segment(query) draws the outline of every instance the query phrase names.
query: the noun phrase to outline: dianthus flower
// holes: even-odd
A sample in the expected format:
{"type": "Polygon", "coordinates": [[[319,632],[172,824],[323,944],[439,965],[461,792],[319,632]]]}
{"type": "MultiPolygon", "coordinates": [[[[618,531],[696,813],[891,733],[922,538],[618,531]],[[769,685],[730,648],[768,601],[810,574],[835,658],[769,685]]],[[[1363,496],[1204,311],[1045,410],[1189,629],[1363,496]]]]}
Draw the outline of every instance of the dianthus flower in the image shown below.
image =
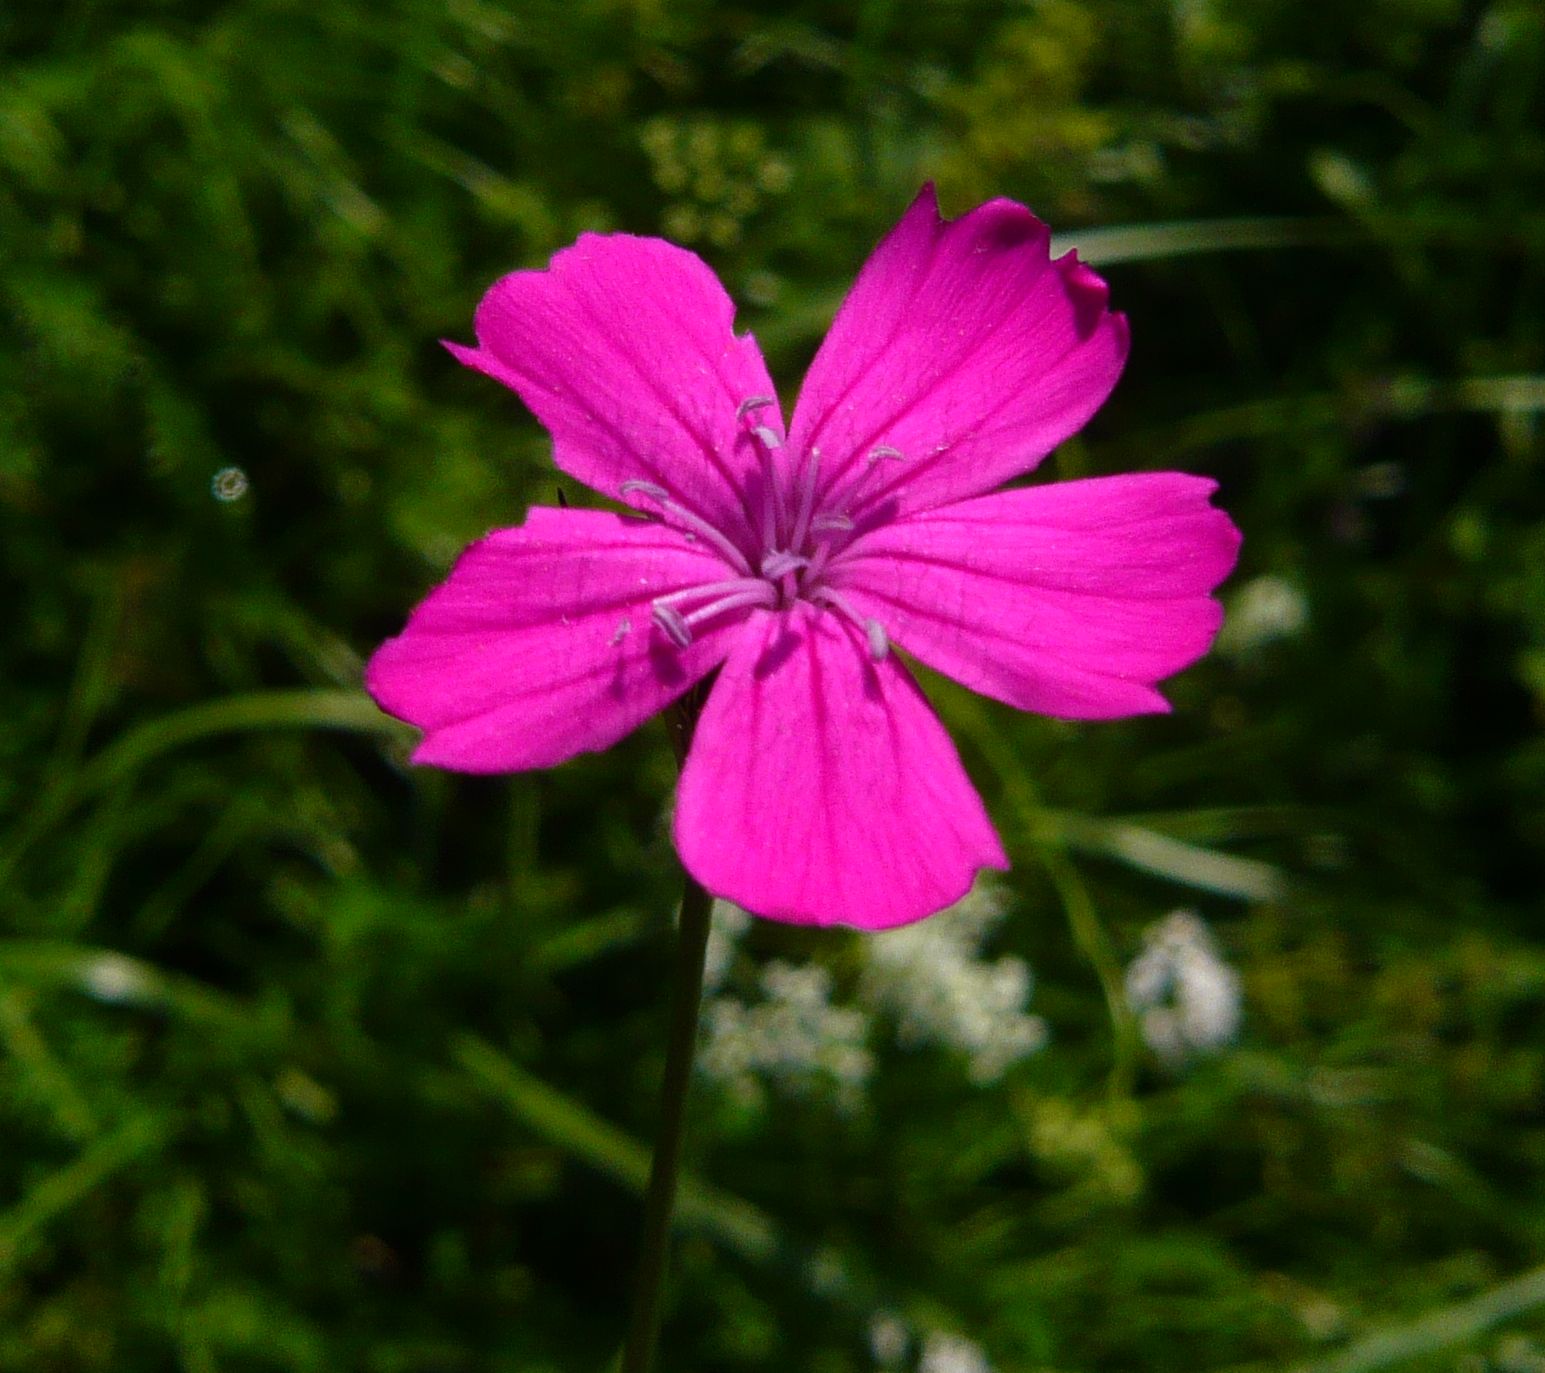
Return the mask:
{"type": "Polygon", "coordinates": [[[928,186],[866,263],[812,363],[787,428],[756,340],[733,332],[733,303],[696,255],[657,238],[586,234],[542,270],[510,273],[489,290],[476,312],[477,349],[447,345],[457,358],[514,390],[552,434],[558,467],[630,511],[533,507],[522,524],[477,541],[369,664],[366,685],[382,707],[425,731],[414,761],[477,774],[544,768],[612,744],[715,672],[680,779],[673,833],[686,870],[710,892],[777,920],[881,928],[921,919],[963,896],[978,868],[1007,868],[1005,853],[947,735],[894,648],[1010,706],[1066,719],[1104,719],[1169,709],[1154,684],[1203,655],[1222,621],[1211,591],[1232,567],[1240,539],[1228,516],[1208,504],[1214,482],[1176,472],[1127,475],[999,490],[1082,427],[1111,391],[1128,353],[1126,318],[1108,310],[1106,284],[1073,254],[1051,259],[1049,230],[1021,205],[999,199],[945,222],[928,186]]]}

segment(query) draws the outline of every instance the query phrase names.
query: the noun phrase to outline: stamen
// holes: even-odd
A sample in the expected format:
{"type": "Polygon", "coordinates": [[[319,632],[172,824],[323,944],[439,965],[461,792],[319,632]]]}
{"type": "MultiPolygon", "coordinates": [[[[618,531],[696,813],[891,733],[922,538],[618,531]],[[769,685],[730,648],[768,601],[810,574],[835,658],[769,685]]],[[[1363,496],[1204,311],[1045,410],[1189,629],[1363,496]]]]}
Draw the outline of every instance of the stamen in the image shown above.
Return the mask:
{"type": "Polygon", "coordinates": [[[759,570],[764,578],[775,580],[787,574],[808,566],[809,559],[787,551],[776,551],[766,555],[761,562],[759,570]]]}
{"type": "Polygon", "coordinates": [[[830,532],[848,532],[855,528],[854,521],[846,515],[839,512],[830,512],[815,517],[810,524],[811,535],[830,532]]]}
{"type": "Polygon", "coordinates": [[[781,541],[780,536],[785,520],[785,507],[781,483],[774,468],[771,449],[765,444],[757,444],[757,452],[761,477],[761,529],[763,548],[774,549],[781,541]]]}
{"type": "Polygon", "coordinates": [[[804,542],[814,504],[815,494],[819,476],[820,453],[818,447],[812,447],[806,459],[801,473],[799,503],[793,527],[790,533],[789,544],[790,548],[799,548],[804,542]]]}
{"type": "MultiPolygon", "coordinates": [[[[757,444],[757,454],[762,477],[761,508],[761,530],[764,548],[773,548],[781,542],[787,515],[782,487],[772,464],[772,453],[784,446],[781,437],[768,425],[758,423],[749,426],[749,432],[757,444]]],[[[776,397],[754,396],[743,400],[736,409],[737,423],[745,424],[748,417],[777,404],[776,397]]]]}
{"type": "Polygon", "coordinates": [[[615,647],[621,643],[631,631],[632,627],[631,619],[625,616],[619,623],[609,641],[609,646],[615,647]]]}
{"type": "Polygon", "coordinates": [[[807,586],[814,585],[825,569],[833,554],[834,541],[822,539],[816,546],[809,563],[803,574],[803,580],[807,586]]]}
{"type": "Polygon", "coordinates": [[[723,595],[754,590],[767,586],[767,582],[760,577],[752,577],[727,579],[693,586],[655,598],[652,604],[676,608],[691,601],[710,599],[723,595]]]}
{"type": "Polygon", "coordinates": [[[667,490],[657,484],[645,481],[629,479],[623,482],[620,487],[620,491],[623,496],[637,492],[644,495],[662,504],[669,500],[667,490]]]}
{"type": "Polygon", "coordinates": [[[811,523],[811,537],[817,541],[809,565],[805,570],[804,578],[807,585],[812,584],[824,573],[828,565],[847,545],[839,536],[854,531],[855,523],[849,516],[837,511],[831,511],[816,517],[811,523]]]}
{"type": "Polygon", "coordinates": [[[876,662],[884,659],[889,653],[888,637],[882,625],[875,619],[861,616],[846,598],[836,591],[826,587],[819,587],[812,594],[810,600],[827,605],[841,614],[865,633],[871,656],[876,662]]]}
{"type": "Polygon", "coordinates": [[[888,637],[884,628],[877,619],[869,618],[865,621],[865,629],[872,658],[877,661],[883,660],[888,654],[889,648],[888,637]]]}
{"type": "Polygon", "coordinates": [[[870,450],[862,463],[850,468],[845,477],[839,480],[833,490],[826,493],[830,505],[841,507],[854,505],[881,465],[882,461],[905,462],[905,455],[901,450],[889,444],[879,444],[870,450]]]}
{"type": "Polygon", "coordinates": [[[678,648],[686,649],[691,643],[691,630],[684,617],[672,607],[657,601],[651,607],[651,615],[654,622],[678,648]]]}
{"type": "Polygon", "coordinates": [[[769,582],[758,582],[755,589],[745,590],[725,596],[693,611],[683,619],[686,627],[692,627],[731,611],[747,607],[758,607],[769,608],[776,603],[777,593],[769,582]]]}
{"type": "Polygon", "coordinates": [[[672,499],[666,489],[653,482],[630,480],[621,483],[620,490],[623,497],[636,492],[656,502],[664,512],[673,515],[693,532],[705,538],[738,570],[749,575],[752,569],[744,553],[722,532],[709,522],[672,499]]]}

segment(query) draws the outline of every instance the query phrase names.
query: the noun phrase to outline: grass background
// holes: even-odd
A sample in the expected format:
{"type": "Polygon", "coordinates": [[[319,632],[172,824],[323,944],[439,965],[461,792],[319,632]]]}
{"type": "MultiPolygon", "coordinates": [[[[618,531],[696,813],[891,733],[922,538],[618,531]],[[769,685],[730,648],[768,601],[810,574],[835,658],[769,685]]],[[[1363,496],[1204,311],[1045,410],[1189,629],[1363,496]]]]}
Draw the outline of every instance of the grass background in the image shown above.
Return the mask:
{"type": "MultiPolygon", "coordinates": [[[[661,822],[672,770],[661,728],[548,775],[473,781],[408,770],[405,738],[360,696],[360,662],[471,538],[554,496],[546,437],[509,395],[452,365],[435,340],[465,336],[481,289],[594,227],[669,234],[713,262],[790,393],[848,280],[926,177],[953,213],[995,193],[1025,200],[1101,266],[1134,327],[1133,360],[1111,404],[1047,466],[1054,476],[1173,466],[1216,475],[1247,540],[1233,591],[1271,575],[1303,597],[1304,631],[1215,656],[1174,683],[1174,717],[1081,728],[1018,715],[930,682],[1015,859],[995,950],[1028,959],[1051,1042],[993,1087],[875,1027],[876,1075],[856,1114],[809,1094],[750,1109],[699,1083],[665,1368],[870,1370],[873,1313],[969,1335],[1000,1370],[1545,1369],[1545,955],[1539,925],[1545,782],[1545,17],[1529,0],[1086,0],[707,4],[706,0],[11,0],[0,12],[0,1276],[0,1369],[412,1373],[605,1369],[620,1337],[662,1042],[673,863],[661,822]],[[1201,910],[1244,980],[1245,1028],[1237,1045],[1177,1076],[1147,1060],[1106,998],[1149,923],[1178,904],[1201,910]]],[[[851,970],[856,936],[757,926],[750,952],[851,970]]]]}

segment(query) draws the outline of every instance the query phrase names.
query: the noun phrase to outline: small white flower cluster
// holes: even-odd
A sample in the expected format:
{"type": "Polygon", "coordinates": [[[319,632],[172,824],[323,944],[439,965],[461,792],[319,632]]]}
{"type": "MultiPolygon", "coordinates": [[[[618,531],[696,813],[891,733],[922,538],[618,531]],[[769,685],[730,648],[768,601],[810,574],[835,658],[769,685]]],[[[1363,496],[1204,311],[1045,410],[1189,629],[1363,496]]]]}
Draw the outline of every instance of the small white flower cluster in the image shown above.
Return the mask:
{"type": "MultiPolygon", "coordinates": [[[[762,1081],[796,1094],[828,1085],[842,1107],[856,1107],[875,1064],[868,1043],[874,1013],[894,1019],[898,1042],[905,1046],[936,1044],[964,1054],[972,1081],[988,1083],[1046,1043],[1045,1021],[1024,1011],[1031,989],[1031,972],[1022,960],[1008,956],[989,962],[978,958],[982,943],[1004,913],[993,891],[980,886],[954,907],[914,926],[865,937],[857,1006],[832,1005],[833,980],[825,968],[772,961],[759,974],[759,999],[749,1003],[725,992],[711,997],[705,1008],[703,1040],[698,1059],[701,1069],[747,1102],[759,1101],[762,1081]]],[[[750,916],[730,903],[718,902],[706,955],[705,988],[711,993],[723,987],[750,916]]]]}
{"type": "Polygon", "coordinates": [[[1216,1051],[1236,1038],[1242,1016],[1239,975],[1223,960],[1205,923],[1193,910],[1176,910],[1148,929],[1143,950],[1128,968],[1125,981],[1128,1003],[1137,1016],[1144,1041],[1167,1067],[1178,1068],[1195,1055],[1216,1051]]]}
{"type": "Polygon", "coordinates": [[[918,1373],[993,1373],[992,1367],[982,1350],[964,1337],[934,1330],[924,1337],[918,1373]]]}
{"type": "MultiPolygon", "coordinates": [[[[732,996],[714,997],[705,1007],[703,1037],[698,1059],[699,1068],[749,1105],[761,1101],[763,1080],[797,1095],[828,1086],[841,1109],[856,1109],[873,1067],[873,1057],[867,1046],[868,1022],[861,1011],[831,1004],[832,980],[828,970],[816,965],[798,966],[781,960],[768,963],[758,978],[762,999],[750,1005],[732,996]]],[[[733,956],[735,939],[750,924],[748,914],[722,901],[716,905],[705,966],[705,983],[710,987],[721,985],[733,956]]]]}
{"type": "Polygon", "coordinates": [[[146,976],[132,960],[113,953],[101,953],[92,958],[78,970],[84,990],[94,998],[110,1004],[129,1003],[150,993],[152,989],[146,976]]]}
{"type": "Polygon", "coordinates": [[[710,928],[705,953],[703,981],[705,992],[713,992],[722,987],[734,959],[740,938],[749,930],[753,917],[742,908],[728,901],[716,900],[713,905],[710,928]]]}
{"type": "Polygon", "coordinates": [[[964,1053],[972,1080],[983,1084],[998,1079],[1010,1066],[1044,1046],[1048,1034],[1044,1020],[1024,1011],[1033,985],[1029,967],[1022,959],[1006,956],[987,963],[976,956],[987,936],[1003,917],[1004,907],[990,886],[980,883],[959,904],[927,920],[873,937],[865,945],[867,957],[860,993],[868,1003],[895,1016],[899,1042],[906,1046],[937,1044],[964,1053]]]}
{"type": "MultiPolygon", "coordinates": [[[[993,1373],[992,1366],[980,1348],[963,1336],[940,1330],[931,1330],[922,1334],[916,1373],[993,1373]]],[[[871,1352],[880,1368],[887,1370],[900,1368],[913,1341],[912,1333],[901,1319],[891,1314],[882,1314],[872,1321],[870,1329],[871,1352]]]]}

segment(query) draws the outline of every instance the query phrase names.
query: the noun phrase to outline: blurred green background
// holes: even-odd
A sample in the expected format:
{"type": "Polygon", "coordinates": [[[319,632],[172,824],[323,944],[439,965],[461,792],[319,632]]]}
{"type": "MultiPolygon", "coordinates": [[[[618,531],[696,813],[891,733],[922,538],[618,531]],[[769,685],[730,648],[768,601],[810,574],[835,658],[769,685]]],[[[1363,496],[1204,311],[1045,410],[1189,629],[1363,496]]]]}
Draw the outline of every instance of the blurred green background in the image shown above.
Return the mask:
{"type": "Polygon", "coordinates": [[[620,1338],[662,1053],[674,863],[663,822],[673,770],[661,726],[548,775],[466,780],[407,768],[408,739],[359,694],[360,663],[471,538],[556,495],[546,436],[510,395],[447,358],[487,283],[596,227],[666,234],[699,250],[727,282],[790,395],[848,280],[927,177],[952,213],[998,193],[1026,201],[1101,268],[1134,327],[1133,359],[1112,402],[1045,467],[1052,476],[1173,467],[1214,474],[1246,538],[1220,651],[1173,684],[1174,716],[1083,728],[1022,716],[928,681],[1014,857],[1008,880],[906,942],[721,920],[662,1368],[744,1371],[1545,1369],[1545,955],[1539,924],[1545,813],[1545,15],[1533,0],[1066,0],[716,4],[699,0],[9,0],[0,10],[0,1089],[0,1369],[506,1373],[607,1368],[620,1338]]]}

